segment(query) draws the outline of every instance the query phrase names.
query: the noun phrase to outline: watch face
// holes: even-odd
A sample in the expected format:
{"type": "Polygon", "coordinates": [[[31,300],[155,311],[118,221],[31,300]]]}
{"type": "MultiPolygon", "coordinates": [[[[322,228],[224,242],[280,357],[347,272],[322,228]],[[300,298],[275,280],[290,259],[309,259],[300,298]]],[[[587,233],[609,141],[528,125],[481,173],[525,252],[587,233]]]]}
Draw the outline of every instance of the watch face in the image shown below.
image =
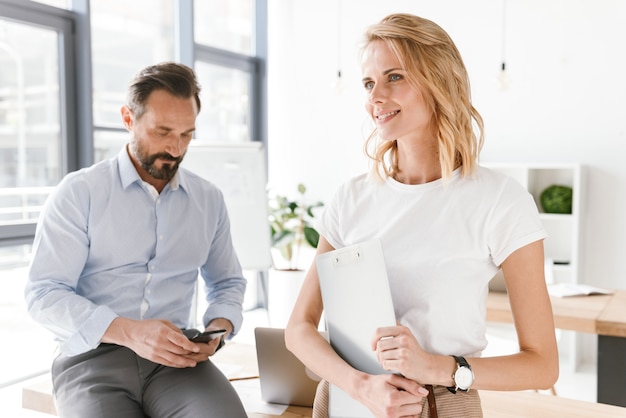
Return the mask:
{"type": "Polygon", "coordinates": [[[473,376],[473,372],[468,367],[460,366],[455,373],[455,382],[456,386],[460,389],[465,390],[469,389],[472,384],[474,379],[473,376]]]}

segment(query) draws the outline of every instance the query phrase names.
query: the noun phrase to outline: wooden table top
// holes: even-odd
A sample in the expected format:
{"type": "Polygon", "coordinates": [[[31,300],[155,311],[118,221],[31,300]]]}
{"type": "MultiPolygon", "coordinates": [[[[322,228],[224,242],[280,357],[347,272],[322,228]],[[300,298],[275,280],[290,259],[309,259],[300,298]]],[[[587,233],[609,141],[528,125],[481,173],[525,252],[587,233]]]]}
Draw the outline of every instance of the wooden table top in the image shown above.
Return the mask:
{"type": "Polygon", "coordinates": [[[599,316],[597,322],[597,327],[596,332],[600,335],[616,336],[621,337],[626,337],[626,291],[617,291],[611,298],[604,309],[599,316]]]}
{"type": "MultiPolygon", "coordinates": [[[[608,295],[579,296],[562,298],[551,297],[554,319],[556,328],[603,335],[626,337],[626,290],[616,290],[614,294],[608,295]]],[[[512,323],[513,321],[507,293],[490,292],[487,301],[487,321],[512,323]]]]}
{"type": "Polygon", "coordinates": [[[626,417],[626,408],[604,404],[570,399],[531,391],[511,392],[506,392],[479,390],[484,418],[526,418],[549,417],[585,418],[594,417],[613,418],[626,417]]]}
{"type": "Polygon", "coordinates": [[[262,413],[248,413],[248,418],[279,418],[277,417],[286,418],[312,418],[312,408],[301,407],[295,406],[289,406],[280,416],[264,414],[262,413]]]}
{"type": "MultiPolygon", "coordinates": [[[[593,417],[614,418],[626,418],[626,408],[610,405],[564,398],[530,391],[508,392],[480,390],[480,394],[484,418],[525,418],[548,417],[586,418],[593,417]]],[[[311,418],[312,408],[307,408],[290,406],[279,418],[311,418]]],[[[280,416],[255,413],[249,413],[248,418],[278,418],[280,416]]]]}

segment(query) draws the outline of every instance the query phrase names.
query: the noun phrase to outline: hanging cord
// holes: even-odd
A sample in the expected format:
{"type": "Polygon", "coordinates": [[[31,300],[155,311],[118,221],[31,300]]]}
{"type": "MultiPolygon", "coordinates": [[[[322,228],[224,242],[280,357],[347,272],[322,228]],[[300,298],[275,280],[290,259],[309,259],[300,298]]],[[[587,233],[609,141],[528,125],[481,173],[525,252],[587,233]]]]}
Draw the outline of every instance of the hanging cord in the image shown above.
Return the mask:
{"type": "Polygon", "coordinates": [[[502,45],[501,56],[502,60],[501,65],[501,70],[504,71],[506,70],[506,13],[507,10],[506,5],[507,0],[503,0],[502,3],[502,45]]]}
{"type": "Polygon", "coordinates": [[[506,50],[507,14],[507,0],[502,0],[502,21],[501,34],[502,38],[501,53],[501,65],[499,73],[497,77],[497,87],[500,91],[504,91],[508,89],[510,85],[510,81],[506,66],[506,50]]]}
{"type": "Polygon", "coordinates": [[[341,31],[341,19],[342,15],[341,11],[341,0],[338,0],[337,3],[337,77],[338,81],[342,78],[341,63],[341,38],[342,40],[341,31]]]}

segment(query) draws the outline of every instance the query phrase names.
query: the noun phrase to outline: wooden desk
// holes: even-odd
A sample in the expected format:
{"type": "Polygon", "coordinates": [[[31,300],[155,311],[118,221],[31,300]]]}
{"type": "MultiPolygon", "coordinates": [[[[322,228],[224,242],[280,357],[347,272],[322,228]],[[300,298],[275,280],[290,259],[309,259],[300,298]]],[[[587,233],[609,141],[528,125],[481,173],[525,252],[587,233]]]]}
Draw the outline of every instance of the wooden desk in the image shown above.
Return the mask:
{"type": "MultiPolygon", "coordinates": [[[[620,291],[613,295],[600,295],[560,298],[551,297],[554,319],[556,328],[581,332],[599,334],[599,319],[607,306],[618,295],[626,297],[626,291],[620,291]]],[[[487,301],[487,321],[513,323],[512,314],[507,293],[495,292],[490,292],[487,301]]],[[[621,324],[617,317],[617,313],[607,318],[606,325],[602,328],[604,332],[617,333],[611,335],[626,336],[626,310],[622,307],[622,315],[621,324]]]]}
{"type": "MultiPolygon", "coordinates": [[[[23,388],[22,395],[22,406],[27,409],[55,416],[57,415],[52,392],[52,384],[50,380],[50,375],[47,375],[38,382],[23,388]]],[[[248,413],[248,418],[311,418],[312,414],[312,408],[293,406],[289,406],[284,413],[279,416],[259,413],[248,413]]]]}
{"type": "MultiPolygon", "coordinates": [[[[484,418],[527,418],[550,417],[585,418],[593,417],[614,418],[626,418],[626,408],[584,401],[570,399],[528,391],[512,392],[490,391],[479,391],[481,399],[484,418]]],[[[291,406],[280,416],[252,413],[248,414],[248,418],[311,418],[312,408],[295,407],[291,406]]]]}
{"type": "Polygon", "coordinates": [[[311,418],[312,414],[312,408],[301,407],[293,406],[289,406],[285,412],[279,416],[273,415],[254,413],[248,413],[248,418],[279,418],[277,417],[284,418],[311,418]]]}
{"type": "MultiPolygon", "coordinates": [[[[590,333],[598,335],[598,355],[597,398],[599,402],[626,407],[626,290],[617,290],[613,295],[599,295],[561,298],[551,297],[555,326],[561,329],[590,333]]],[[[487,302],[487,321],[512,323],[513,320],[507,293],[490,292],[487,302]]]]}
{"type": "Polygon", "coordinates": [[[523,418],[552,417],[585,418],[596,417],[611,418],[626,417],[626,408],[616,406],[570,399],[530,391],[514,392],[503,392],[479,390],[484,418],[523,418]]]}
{"type": "MultiPolygon", "coordinates": [[[[609,418],[626,417],[626,408],[603,404],[569,399],[537,393],[530,391],[514,392],[480,391],[484,418],[514,418],[559,417],[577,418],[598,417],[609,418]]],[[[226,347],[213,358],[216,363],[229,364],[239,364],[241,368],[227,375],[232,379],[241,379],[253,377],[258,373],[256,362],[256,353],[254,347],[248,344],[228,343],[226,347]]],[[[46,413],[56,415],[52,394],[50,376],[46,375],[39,383],[23,388],[23,407],[46,413]]],[[[279,416],[253,412],[248,413],[248,418],[311,418],[313,409],[304,407],[290,406],[279,416]]]]}
{"type": "Polygon", "coordinates": [[[600,335],[620,337],[626,337],[626,290],[620,290],[611,296],[605,307],[597,318],[596,327],[596,333],[600,335]]]}

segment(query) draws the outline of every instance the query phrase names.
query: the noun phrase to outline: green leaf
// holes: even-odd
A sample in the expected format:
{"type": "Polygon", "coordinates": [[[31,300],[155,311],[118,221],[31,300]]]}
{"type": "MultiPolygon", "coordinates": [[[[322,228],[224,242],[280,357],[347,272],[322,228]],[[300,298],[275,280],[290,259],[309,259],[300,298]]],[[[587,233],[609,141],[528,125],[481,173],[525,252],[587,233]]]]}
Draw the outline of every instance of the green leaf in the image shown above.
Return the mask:
{"type": "Polygon", "coordinates": [[[311,227],[305,226],[304,229],[304,234],[305,238],[309,245],[310,245],[314,248],[317,248],[319,241],[320,234],[313,228],[311,227]]]}

